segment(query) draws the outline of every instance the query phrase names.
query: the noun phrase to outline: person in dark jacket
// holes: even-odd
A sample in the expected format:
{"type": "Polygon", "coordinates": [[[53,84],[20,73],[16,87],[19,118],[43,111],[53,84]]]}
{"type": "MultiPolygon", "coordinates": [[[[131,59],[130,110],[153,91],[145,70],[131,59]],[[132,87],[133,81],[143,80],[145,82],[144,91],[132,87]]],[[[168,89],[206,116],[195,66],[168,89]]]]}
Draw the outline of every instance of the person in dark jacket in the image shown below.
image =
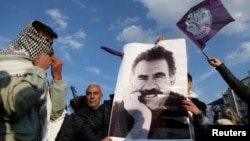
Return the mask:
{"type": "Polygon", "coordinates": [[[85,122],[88,118],[89,117],[99,109],[101,98],[102,100],[103,95],[101,90],[101,86],[97,84],[91,84],[87,87],[86,92],[86,105],[83,105],[80,110],[77,110],[66,118],[56,139],[56,141],[81,141],[85,139],[83,137],[82,139],[79,135],[80,130],[84,125],[85,127],[85,122]]]}
{"type": "MultiPolygon", "coordinates": [[[[237,96],[241,98],[241,100],[245,102],[248,106],[248,116],[250,113],[250,87],[247,86],[237,78],[234,75],[226,66],[225,64],[221,62],[218,58],[214,58],[210,57],[209,59],[208,57],[208,62],[211,66],[215,67],[218,72],[219,72],[222,77],[233,91],[234,91],[237,96]]],[[[248,120],[248,124],[250,120],[250,118],[249,117],[248,120]]]]}
{"type": "MultiPolygon", "coordinates": [[[[70,109],[72,113],[77,112],[83,108],[88,106],[87,105],[86,97],[85,95],[81,95],[76,97],[75,97],[70,100],[70,103],[68,107],[70,107],[70,109]]],[[[72,116],[69,116],[69,114],[66,114],[64,118],[64,120],[60,129],[57,135],[56,140],[57,141],[63,136],[64,136],[63,134],[69,130],[66,129],[72,128],[71,126],[72,120],[72,116]]],[[[75,134],[73,133],[75,132],[71,132],[71,135],[75,134]]],[[[72,129],[71,131],[73,131],[72,129]]],[[[66,107],[67,109],[67,106],[66,107]]]]}
{"type": "Polygon", "coordinates": [[[97,110],[90,116],[89,116],[87,120],[85,120],[84,125],[80,130],[79,134],[78,136],[86,141],[111,141],[111,138],[108,137],[108,132],[109,128],[110,118],[112,107],[114,94],[111,94],[109,100],[105,100],[97,110]]]}
{"type": "Polygon", "coordinates": [[[78,96],[70,100],[70,103],[68,107],[69,107],[72,113],[75,112],[79,111],[81,108],[87,106],[86,96],[85,95],[81,95],[79,96],[78,96]]]}
{"type": "Polygon", "coordinates": [[[213,118],[213,124],[215,124],[217,120],[222,118],[221,111],[222,110],[219,110],[215,112],[213,118]]]}
{"type": "Polygon", "coordinates": [[[193,81],[192,77],[190,73],[187,74],[188,81],[187,85],[188,89],[188,95],[187,93],[188,99],[183,100],[182,103],[183,108],[187,110],[188,111],[190,111],[192,119],[189,120],[192,122],[191,127],[193,127],[193,130],[191,130],[192,134],[193,139],[196,141],[206,141],[208,136],[207,131],[208,133],[208,125],[211,124],[208,119],[206,115],[206,109],[207,107],[205,103],[199,100],[199,98],[197,94],[191,90],[191,89],[193,85],[193,81]]]}

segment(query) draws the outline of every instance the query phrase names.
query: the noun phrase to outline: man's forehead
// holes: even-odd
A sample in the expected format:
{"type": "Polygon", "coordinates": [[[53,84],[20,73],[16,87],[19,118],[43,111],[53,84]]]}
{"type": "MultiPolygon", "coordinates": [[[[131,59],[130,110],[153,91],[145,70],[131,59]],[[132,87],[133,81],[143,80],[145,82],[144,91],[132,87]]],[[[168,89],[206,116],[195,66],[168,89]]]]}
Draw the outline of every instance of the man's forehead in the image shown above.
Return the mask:
{"type": "Polygon", "coordinates": [[[91,90],[86,93],[99,93],[101,91],[97,90],[91,90]]]}
{"type": "Polygon", "coordinates": [[[100,91],[100,88],[96,86],[90,86],[87,91],[89,92],[92,91],[100,91]]]}
{"type": "Polygon", "coordinates": [[[156,63],[167,64],[167,60],[163,58],[159,58],[159,59],[145,60],[141,60],[140,63],[139,61],[137,65],[143,63],[145,64],[146,62],[146,64],[151,63],[156,63]]]}
{"type": "Polygon", "coordinates": [[[143,68],[152,69],[155,67],[161,68],[165,68],[169,66],[168,65],[166,61],[167,60],[161,59],[159,59],[157,60],[148,61],[144,60],[139,62],[135,68],[135,70],[139,70],[143,68]]]}

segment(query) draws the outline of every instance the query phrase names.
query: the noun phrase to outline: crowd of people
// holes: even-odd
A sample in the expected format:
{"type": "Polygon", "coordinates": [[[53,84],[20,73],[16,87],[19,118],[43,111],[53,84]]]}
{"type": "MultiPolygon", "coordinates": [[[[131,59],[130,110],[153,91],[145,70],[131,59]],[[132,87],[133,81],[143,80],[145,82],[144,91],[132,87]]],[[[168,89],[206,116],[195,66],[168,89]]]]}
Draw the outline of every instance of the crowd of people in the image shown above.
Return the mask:
{"type": "MultiPolygon", "coordinates": [[[[196,141],[207,141],[207,135],[208,125],[248,125],[250,118],[243,122],[237,114],[232,110],[226,107],[214,115],[214,123],[210,123],[206,113],[206,104],[200,100],[197,94],[191,90],[193,84],[193,80],[191,74],[187,72],[187,97],[169,90],[168,87],[174,86],[176,69],[173,53],[160,46],[158,46],[144,52],[136,58],[133,67],[133,76],[134,86],[129,86],[124,92],[123,102],[119,102],[113,101],[115,94],[110,94],[110,99],[106,100],[102,103],[103,98],[102,87],[98,84],[90,83],[86,89],[85,95],[79,95],[70,100],[70,108],[72,113],[68,114],[66,101],[68,85],[63,79],[62,74],[63,64],[59,57],[56,56],[52,48],[53,40],[57,38],[57,34],[47,25],[37,20],[32,21],[23,28],[19,37],[8,45],[8,47],[0,50],[0,141],[109,141],[113,140],[108,136],[115,136],[136,139],[155,139],[176,138],[178,139],[191,138],[196,141]],[[51,70],[52,81],[48,82],[46,71],[51,70]],[[139,112],[130,107],[135,104],[139,112]],[[187,117],[190,121],[191,129],[186,121],[187,117]],[[128,98],[132,95],[138,98],[128,98]],[[178,128],[175,130],[170,130],[174,128],[178,128]],[[111,117],[112,111],[114,116],[111,117]],[[192,134],[189,133],[190,128],[192,134]]],[[[217,58],[208,58],[208,63],[212,66],[216,68],[229,87],[250,107],[250,87],[245,85],[231,73],[229,69],[217,58]]],[[[250,110],[248,107],[248,115],[250,110]]]]}

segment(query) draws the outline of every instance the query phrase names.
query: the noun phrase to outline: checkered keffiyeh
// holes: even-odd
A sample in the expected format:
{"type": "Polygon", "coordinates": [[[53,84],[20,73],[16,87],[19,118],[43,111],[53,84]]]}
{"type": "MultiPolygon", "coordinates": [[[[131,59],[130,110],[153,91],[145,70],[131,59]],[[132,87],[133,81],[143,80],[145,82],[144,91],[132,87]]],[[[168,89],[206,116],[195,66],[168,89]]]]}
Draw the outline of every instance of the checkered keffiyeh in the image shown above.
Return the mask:
{"type": "Polygon", "coordinates": [[[32,25],[32,23],[35,21],[32,21],[23,28],[18,38],[10,43],[7,48],[0,50],[0,55],[20,55],[29,57],[33,59],[36,56],[43,52],[44,53],[48,53],[46,54],[52,55],[54,54],[52,46],[42,37],[39,34],[32,25]]]}

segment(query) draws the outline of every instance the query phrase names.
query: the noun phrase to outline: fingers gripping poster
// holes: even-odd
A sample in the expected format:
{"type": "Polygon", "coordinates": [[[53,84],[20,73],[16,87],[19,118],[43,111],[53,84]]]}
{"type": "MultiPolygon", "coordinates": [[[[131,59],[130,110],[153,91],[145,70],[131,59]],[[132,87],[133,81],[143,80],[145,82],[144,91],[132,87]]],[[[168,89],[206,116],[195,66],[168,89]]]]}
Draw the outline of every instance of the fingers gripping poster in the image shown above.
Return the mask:
{"type": "Polygon", "coordinates": [[[123,56],[118,75],[110,123],[109,135],[112,139],[117,141],[150,140],[172,140],[170,141],[179,140],[192,140],[190,135],[189,126],[188,112],[181,108],[181,100],[185,98],[187,94],[187,64],[186,45],[184,39],[174,39],[170,40],[162,40],[157,45],[153,44],[133,43],[126,44],[123,49],[123,56]]]}

